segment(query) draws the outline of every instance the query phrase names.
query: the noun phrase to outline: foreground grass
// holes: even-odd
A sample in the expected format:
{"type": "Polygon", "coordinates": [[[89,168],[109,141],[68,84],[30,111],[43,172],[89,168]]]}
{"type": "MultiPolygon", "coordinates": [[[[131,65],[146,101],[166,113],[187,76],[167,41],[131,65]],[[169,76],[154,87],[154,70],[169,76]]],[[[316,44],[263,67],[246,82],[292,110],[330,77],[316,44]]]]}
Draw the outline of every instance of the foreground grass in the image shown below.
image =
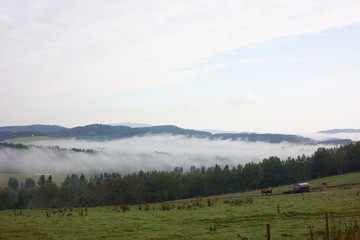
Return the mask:
{"type": "MultiPolygon", "coordinates": [[[[56,209],[30,210],[32,209],[22,210],[22,216],[19,210],[13,211],[0,211],[0,239],[239,239],[238,236],[244,236],[250,239],[265,239],[266,230],[265,225],[270,223],[272,239],[309,239],[309,226],[313,226],[314,239],[322,239],[325,227],[325,212],[329,212],[329,222],[331,227],[340,220],[344,222],[355,219],[360,220],[360,185],[350,185],[345,187],[328,188],[324,191],[317,191],[301,194],[277,194],[289,186],[274,189],[273,195],[261,196],[260,191],[232,194],[199,199],[184,200],[168,203],[175,208],[168,210],[161,210],[161,203],[149,205],[149,210],[145,211],[145,204],[140,211],[138,206],[132,206],[130,211],[123,212],[119,207],[104,207],[81,209],[68,210],[63,214],[56,209]],[[236,200],[249,201],[238,205],[234,204],[236,200]],[[214,205],[208,206],[207,198],[214,201],[214,205]]],[[[354,182],[356,178],[360,179],[360,172],[340,177],[327,178],[328,184],[332,182],[337,185],[354,182]]],[[[313,186],[321,183],[325,179],[320,179],[312,182],[313,186]]]]}

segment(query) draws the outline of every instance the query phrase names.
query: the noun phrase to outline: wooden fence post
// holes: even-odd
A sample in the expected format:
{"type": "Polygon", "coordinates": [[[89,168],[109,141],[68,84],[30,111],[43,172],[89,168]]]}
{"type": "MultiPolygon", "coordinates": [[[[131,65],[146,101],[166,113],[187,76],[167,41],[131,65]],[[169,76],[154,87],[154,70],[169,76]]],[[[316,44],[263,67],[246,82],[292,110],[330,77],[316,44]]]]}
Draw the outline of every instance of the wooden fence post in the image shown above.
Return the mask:
{"type": "Polygon", "coordinates": [[[328,212],[325,213],[326,227],[326,239],[329,240],[329,232],[328,217],[328,212]]]}
{"type": "Polygon", "coordinates": [[[266,227],[266,234],[267,240],[270,240],[270,224],[267,224],[266,227]]]}
{"type": "Polygon", "coordinates": [[[313,232],[314,226],[310,226],[312,225],[308,226],[308,228],[310,232],[310,240],[313,240],[313,234],[314,236],[313,232]]]}

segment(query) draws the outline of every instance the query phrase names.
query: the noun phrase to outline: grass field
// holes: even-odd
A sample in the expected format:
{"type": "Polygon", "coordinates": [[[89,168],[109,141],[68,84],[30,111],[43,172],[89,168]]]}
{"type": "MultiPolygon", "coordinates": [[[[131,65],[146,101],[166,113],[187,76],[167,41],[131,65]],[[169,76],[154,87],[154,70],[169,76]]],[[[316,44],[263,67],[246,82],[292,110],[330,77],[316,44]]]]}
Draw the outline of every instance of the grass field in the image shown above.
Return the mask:
{"type": "Polygon", "coordinates": [[[360,172],[310,181],[314,188],[320,187],[322,181],[327,181],[329,187],[325,190],[315,190],[308,193],[298,194],[281,194],[283,190],[288,190],[289,186],[275,188],[272,195],[261,195],[260,191],[215,196],[207,198],[182,200],[168,203],[172,210],[161,210],[161,204],[150,204],[147,210],[144,204],[141,210],[136,206],[131,206],[131,210],[124,212],[118,206],[81,209],[67,210],[61,213],[58,209],[30,209],[19,211],[0,211],[0,239],[241,239],[240,236],[250,239],[265,239],[266,229],[266,224],[270,224],[271,232],[271,239],[310,239],[310,233],[309,226],[312,226],[313,239],[322,239],[325,231],[325,212],[329,212],[329,223],[331,231],[333,225],[337,225],[340,221],[344,223],[355,220],[360,221],[360,184],[344,185],[350,183],[358,183],[360,179],[360,172]],[[208,199],[215,204],[208,206],[208,199]]]}

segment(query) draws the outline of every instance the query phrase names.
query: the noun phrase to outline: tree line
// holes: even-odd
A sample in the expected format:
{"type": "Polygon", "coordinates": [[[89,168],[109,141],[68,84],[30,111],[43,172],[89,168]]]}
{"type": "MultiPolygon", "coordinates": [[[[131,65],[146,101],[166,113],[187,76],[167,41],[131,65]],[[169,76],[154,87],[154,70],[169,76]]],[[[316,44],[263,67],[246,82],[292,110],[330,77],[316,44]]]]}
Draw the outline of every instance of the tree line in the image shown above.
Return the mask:
{"type": "Polygon", "coordinates": [[[0,142],[0,149],[3,148],[10,148],[19,150],[24,149],[29,149],[31,146],[32,148],[45,149],[43,148],[50,149],[56,151],[68,151],[81,152],[86,153],[93,154],[97,153],[97,151],[92,149],[70,148],[70,149],[65,148],[61,148],[58,146],[43,146],[29,145],[25,145],[20,143],[16,144],[3,142],[0,142]]]}
{"type": "Polygon", "coordinates": [[[6,188],[0,188],[0,209],[27,208],[68,207],[96,206],[130,204],[139,204],[168,201],[180,199],[238,192],[306,181],[312,179],[351,172],[360,171],[360,141],[343,146],[332,148],[319,148],[310,156],[301,155],[296,158],[289,158],[282,160],[275,156],[264,159],[258,163],[251,162],[231,168],[227,165],[223,167],[217,165],[207,168],[203,167],[199,168],[192,166],[189,171],[184,172],[182,167],[177,167],[172,171],[151,171],[147,172],[141,171],[123,176],[117,173],[104,173],[87,178],[83,175],[72,174],[67,176],[60,186],[53,182],[51,175],[47,176],[41,175],[37,182],[29,177],[19,185],[17,178],[10,177],[6,188]]]}

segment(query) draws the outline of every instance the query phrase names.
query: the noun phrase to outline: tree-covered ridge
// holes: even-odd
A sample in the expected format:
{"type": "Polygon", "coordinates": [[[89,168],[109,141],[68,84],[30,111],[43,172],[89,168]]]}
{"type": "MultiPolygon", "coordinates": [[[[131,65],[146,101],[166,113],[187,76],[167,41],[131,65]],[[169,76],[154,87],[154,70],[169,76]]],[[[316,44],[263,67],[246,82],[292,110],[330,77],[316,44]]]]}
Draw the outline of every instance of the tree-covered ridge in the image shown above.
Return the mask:
{"type": "Polygon", "coordinates": [[[220,134],[214,134],[211,138],[218,139],[243,140],[253,142],[261,141],[265,142],[274,143],[288,142],[297,143],[317,143],[314,140],[300,136],[295,135],[283,134],[274,134],[266,133],[268,134],[248,133],[224,133],[220,134]]]}
{"type": "Polygon", "coordinates": [[[46,125],[36,124],[34,125],[16,126],[8,126],[0,127],[0,132],[39,132],[46,133],[55,132],[66,129],[66,128],[61,126],[55,125],[46,125]]]}
{"type": "Polygon", "coordinates": [[[176,167],[173,172],[163,171],[139,172],[122,176],[117,173],[105,173],[87,178],[83,175],[72,174],[67,177],[59,187],[52,180],[51,175],[46,177],[42,174],[35,187],[34,180],[28,180],[19,186],[17,180],[13,178],[9,179],[9,188],[0,188],[0,203],[1,209],[15,208],[65,206],[69,207],[114,205],[125,204],[137,204],[166,201],[187,198],[237,192],[270,187],[304,181],[312,179],[357,171],[360,171],[360,141],[335,148],[320,148],[311,156],[300,156],[283,160],[275,156],[264,159],[258,163],[252,162],[232,168],[218,166],[197,168],[193,166],[185,173],[181,167],[176,167]]]}
{"type": "Polygon", "coordinates": [[[61,148],[58,146],[45,146],[29,145],[25,145],[20,143],[16,144],[3,142],[0,142],[0,149],[4,148],[8,148],[20,150],[25,150],[31,148],[29,147],[35,148],[44,149],[44,148],[56,151],[67,151],[80,152],[89,153],[94,154],[92,153],[97,153],[97,151],[92,149],[73,148],[68,149],[66,148],[61,148]]]}
{"type": "Polygon", "coordinates": [[[82,126],[71,128],[64,128],[57,126],[39,125],[33,125],[26,129],[26,126],[14,127],[0,127],[0,141],[17,138],[24,137],[39,136],[61,138],[70,138],[85,139],[95,141],[101,141],[119,139],[128,138],[136,136],[155,135],[163,134],[174,135],[180,135],[188,137],[201,138],[229,140],[237,140],[255,142],[259,141],[263,142],[276,143],[285,142],[311,144],[347,144],[352,141],[349,139],[335,139],[327,141],[316,141],[310,138],[306,138],[301,136],[288,134],[272,134],[268,133],[264,134],[256,133],[225,133],[211,134],[210,132],[179,128],[179,127],[171,125],[133,128],[126,126],[115,126],[99,124],[91,124],[93,125],[82,126]],[[40,127],[44,126],[44,130],[40,127]]]}
{"type": "Polygon", "coordinates": [[[331,134],[346,133],[360,133],[360,129],[331,129],[329,130],[319,131],[319,133],[331,134]]]}

